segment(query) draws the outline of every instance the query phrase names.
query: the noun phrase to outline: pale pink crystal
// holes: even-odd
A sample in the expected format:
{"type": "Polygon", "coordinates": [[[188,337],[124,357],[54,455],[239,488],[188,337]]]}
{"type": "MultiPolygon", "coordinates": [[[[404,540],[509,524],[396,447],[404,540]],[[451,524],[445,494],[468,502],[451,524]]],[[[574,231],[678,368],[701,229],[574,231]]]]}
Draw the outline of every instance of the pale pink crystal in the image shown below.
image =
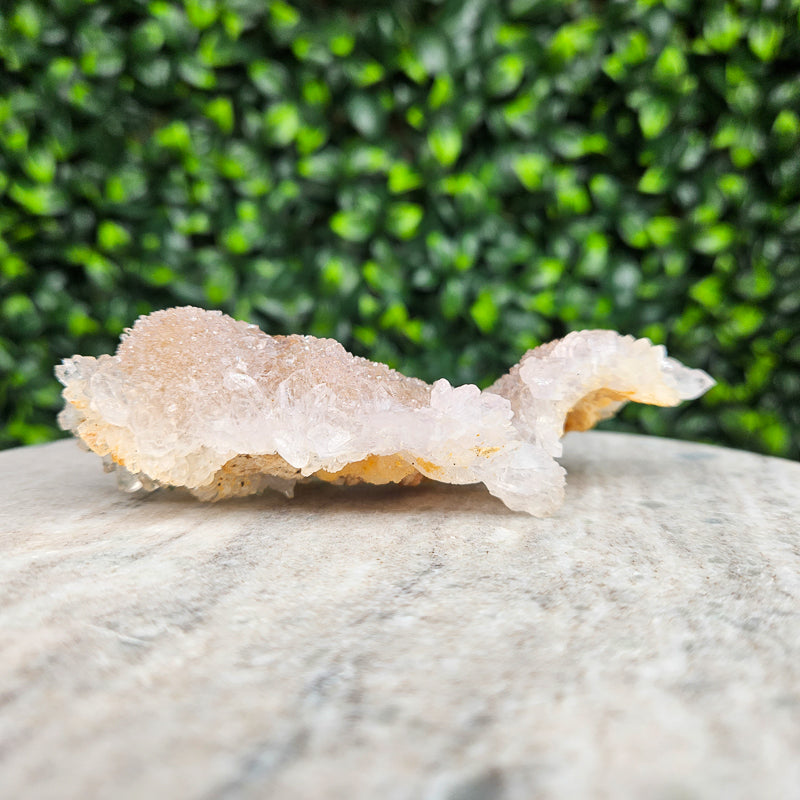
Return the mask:
{"type": "Polygon", "coordinates": [[[699,396],[714,384],[704,372],[686,368],[645,339],[638,340],[609,331],[581,331],[528,352],[512,370],[484,392],[472,385],[453,387],[443,378],[431,385],[347,352],[337,341],[306,336],[270,337],[254,326],[215,312],[185,306],[143,316],[125,333],[115,356],[69,358],[56,368],[66,402],[58,421],[119,472],[126,489],[184,486],[200,498],[212,500],[275,488],[290,495],[295,482],[313,476],[334,482],[415,483],[425,477],[456,484],[481,482],[511,508],[539,515],[550,513],[563,501],[564,470],[555,462],[565,430],[583,430],[614,413],[627,400],[668,406],[699,396]]]}

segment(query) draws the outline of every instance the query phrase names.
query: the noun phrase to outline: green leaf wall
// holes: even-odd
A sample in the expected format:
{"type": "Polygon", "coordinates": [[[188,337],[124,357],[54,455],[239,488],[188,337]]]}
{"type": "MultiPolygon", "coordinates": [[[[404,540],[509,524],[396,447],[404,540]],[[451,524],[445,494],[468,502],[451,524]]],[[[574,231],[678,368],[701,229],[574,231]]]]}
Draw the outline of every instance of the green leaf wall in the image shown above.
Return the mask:
{"type": "Polygon", "coordinates": [[[52,366],[67,355],[110,353],[123,329],[149,310],[186,303],[222,309],[276,334],[295,331],[336,337],[352,350],[426,378],[487,384],[531,347],[576,328],[609,327],[665,343],[674,356],[709,371],[720,384],[702,400],[675,410],[630,407],[613,426],[800,458],[800,1],[604,0],[406,0],[402,3],[169,0],[26,0],[5,3],[0,14],[0,447],[54,438],[59,393],[52,366]]]}

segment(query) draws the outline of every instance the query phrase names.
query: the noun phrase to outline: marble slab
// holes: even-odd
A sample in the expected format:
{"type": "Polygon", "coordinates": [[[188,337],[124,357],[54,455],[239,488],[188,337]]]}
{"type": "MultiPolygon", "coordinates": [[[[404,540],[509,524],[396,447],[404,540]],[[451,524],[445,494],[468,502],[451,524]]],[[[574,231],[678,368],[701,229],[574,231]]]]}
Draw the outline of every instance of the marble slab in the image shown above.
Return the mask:
{"type": "Polygon", "coordinates": [[[0,453],[0,798],[299,799],[470,800],[552,798],[800,798],[800,464],[719,448],[621,434],[591,433],[567,437],[568,500],[556,516],[543,521],[510,511],[480,487],[299,487],[294,501],[272,495],[205,505],[174,491],[141,497],[122,495],[96,459],[69,441],[0,453]]]}

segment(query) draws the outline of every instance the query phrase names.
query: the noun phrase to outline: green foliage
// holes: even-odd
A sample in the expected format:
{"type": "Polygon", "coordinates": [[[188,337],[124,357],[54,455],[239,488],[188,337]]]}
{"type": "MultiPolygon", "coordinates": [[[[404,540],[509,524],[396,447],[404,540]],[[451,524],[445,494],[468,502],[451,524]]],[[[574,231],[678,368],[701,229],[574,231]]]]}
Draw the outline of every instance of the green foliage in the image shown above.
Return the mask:
{"type": "Polygon", "coordinates": [[[274,333],[297,331],[336,337],[351,349],[425,378],[487,384],[528,348],[575,328],[610,327],[663,342],[677,358],[708,370],[720,384],[702,400],[674,410],[630,408],[616,427],[703,440],[800,457],[800,158],[800,1],[507,0],[419,0],[390,4],[280,0],[108,0],[8,0],[0,17],[0,447],[52,439],[60,392],[51,369],[64,355],[110,353],[123,329],[151,309],[189,303],[222,309],[274,333]]]}

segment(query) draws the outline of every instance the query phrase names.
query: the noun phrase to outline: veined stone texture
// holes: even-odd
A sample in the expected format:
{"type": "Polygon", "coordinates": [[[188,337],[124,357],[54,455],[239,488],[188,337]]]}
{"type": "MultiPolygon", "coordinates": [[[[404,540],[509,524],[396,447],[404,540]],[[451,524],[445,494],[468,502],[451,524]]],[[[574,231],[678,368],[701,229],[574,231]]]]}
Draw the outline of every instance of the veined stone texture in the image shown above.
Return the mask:
{"type": "Polygon", "coordinates": [[[562,462],[569,471],[566,504],[546,520],[511,512],[479,486],[453,486],[427,481],[416,487],[300,485],[292,502],[275,492],[214,504],[197,502],[185,492],[119,493],[91,457],[67,441],[0,452],[0,792],[3,800],[457,800],[800,800],[800,464],[750,453],[654,437],[592,431],[566,435],[562,462]]]}
{"type": "Polygon", "coordinates": [[[507,374],[482,393],[474,384],[454,387],[444,378],[430,384],[352,354],[335,340],[295,335],[274,337],[216,311],[184,307],[159,311],[139,319],[124,335],[115,356],[95,358],[75,355],[56,368],[66,403],[58,421],[118,473],[122,487],[132,490],[179,486],[206,500],[256,493],[271,487],[290,495],[296,482],[312,476],[334,482],[417,483],[424,477],[452,484],[482,483],[510,508],[541,516],[553,512],[564,499],[564,471],[554,459],[561,455],[561,437],[569,430],[585,430],[615,413],[628,400],[667,406],[698,397],[714,384],[704,371],[690,369],[667,357],[664,347],[609,331],[580,331],[530,351],[507,374]]]}

